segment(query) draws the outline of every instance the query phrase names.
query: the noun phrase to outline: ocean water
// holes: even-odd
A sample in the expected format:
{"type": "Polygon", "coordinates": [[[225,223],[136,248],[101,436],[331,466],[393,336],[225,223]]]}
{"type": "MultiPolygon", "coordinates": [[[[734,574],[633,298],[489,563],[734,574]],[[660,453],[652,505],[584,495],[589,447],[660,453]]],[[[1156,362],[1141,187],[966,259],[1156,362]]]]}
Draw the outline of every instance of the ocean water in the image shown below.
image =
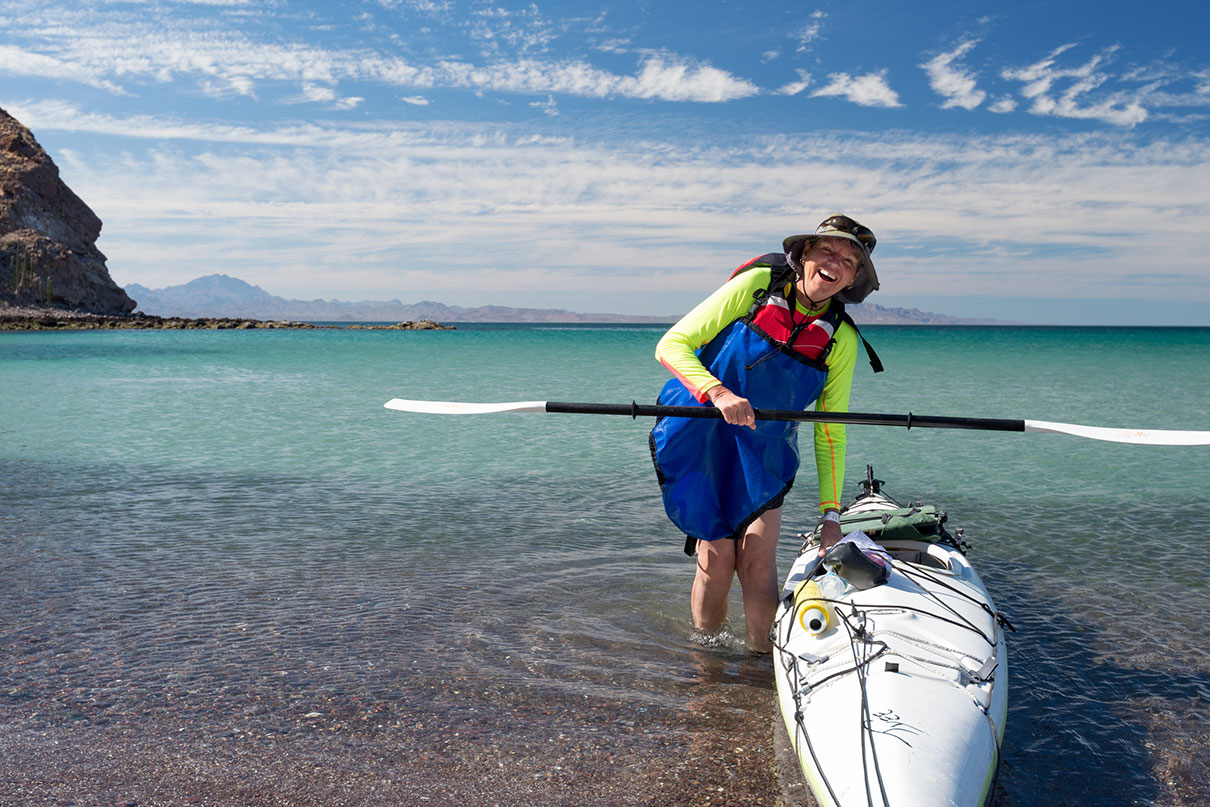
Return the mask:
{"type": "MultiPolygon", "coordinates": [[[[51,332],[0,334],[0,804],[793,804],[803,797],[776,757],[776,702],[769,660],[746,654],[737,585],[729,634],[714,648],[696,642],[686,602],[693,568],[661,507],[646,441],[650,421],[572,415],[422,416],[384,410],[388,398],[651,402],[667,376],[652,357],[659,327],[460,325],[457,331],[51,332]]],[[[869,463],[897,499],[938,503],[972,543],[971,560],[1018,631],[1009,636],[1010,705],[996,805],[1201,805],[1210,789],[1210,537],[1210,448],[1125,446],[1056,435],[849,427],[849,494],[869,463]]],[[[853,410],[1021,418],[1111,426],[1210,429],[1210,329],[982,328],[866,327],[888,370],[877,377],[858,365],[853,410]]],[[[793,534],[814,524],[813,472],[808,461],[785,508],[782,571],[799,545],[793,534]]]]}

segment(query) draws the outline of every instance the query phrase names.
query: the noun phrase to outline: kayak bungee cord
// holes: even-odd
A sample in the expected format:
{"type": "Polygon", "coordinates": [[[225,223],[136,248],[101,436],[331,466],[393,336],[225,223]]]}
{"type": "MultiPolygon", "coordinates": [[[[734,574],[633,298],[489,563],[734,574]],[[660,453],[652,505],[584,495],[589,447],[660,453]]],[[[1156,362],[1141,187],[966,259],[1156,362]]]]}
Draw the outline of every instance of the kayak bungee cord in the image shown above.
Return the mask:
{"type": "MultiPolygon", "coordinates": [[[[950,586],[932,574],[924,571],[923,566],[916,568],[917,564],[897,564],[892,561],[896,569],[912,580],[914,574],[941,586],[983,608],[993,619],[993,631],[999,632],[1006,628],[1013,632],[1017,632],[1011,621],[998,610],[994,611],[985,602],[971,597],[967,594],[950,586]],[[911,574],[907,572],[906,566],[912,566],[911,574]]],[[[1002,752],[1002,742],[989,709],[980,706],[987,720],[987,726],[995,748],[995,759],[1000,760],[1002,752]]],[[[998,661],[982,678],[986,681],[992,681],[999,666],[998,661]]],[[[940,602],[934,593],[920,585],[918,581],[913,580],[923,592],[940,602]]],[[[990,643],[994,649],[998,644],[1000,637],[996,635],[990,643]]],[[[963,669],[959,660],[959,671],[963,669]]],[[[920,663],[923,659],[914,659],[920,663]]],[[[996,768],[998,776],[998,763],[996,768]]],[[[968,675],[973,673],[967,671],[968,675]]]]}
{"type": "MultiPolygon", "coordinates": [[[[804,720],[801,697],[804,687],[809,690],[810,684],[804,684],[799,672],[798,665],[783,660],[783,666],[787,675],[793,677],[792,685],[795,708],[794,719],[796,728],[793,739],[795,755],[801,757],[799,742],[800,733],[805,743],[833,805],[839,806],[839,802],[828,779],[819,767],[819,760],[809,736],[804,720]]],[[[795,603],[791,613],[790,623],[786,630],[785,642],[789,642],[789,635],[801,604],[795,603]]],[[[782,652],[784,658],[791,656],[784,644],[778,645],[776,641],[772,643],[782,652]]],[[[827,656],[817,659],[818,663],[826,662],[827,656]]]]}
{"type": "MultiPolygon", "coordinates": [[[[867,619],[864,611],[859,612],[854,605],[852,616],[860,619],[859,624],[855,627],[844,614],[837,610],[837,614],[849,635],[850,648],[856,667],[855,671],[861,696],[859,733],[861,737],[863,779],[867,797],[867,803],[870,807],[874,805],[870,789],[869,765],[867,761],[866,746],[868,741],[870,758],[873,762],[883,806],[890,807],[879,764],[872,729],[872,720],[869,709],[867,684],[869,663],[881,655],[881,651],[867,658],[864,662],[858,658],[857,637],[862,639],[863,652],[867,652],[873,641],[865,629],[867,619]]],[[[882,650],[889,647],[882,642],[882,650]]]]}
{"type": "MultiPolygon", "coordinates": [[[[926,571],[922,564],[913,564],[892,559],[892,565],[906,577],[913,580],[921,590],[960,619],[967,620],[938,598],[935,593],[930,591],[920,584],[914,577],[920,577],[980,607],[1000,625],[1015,633],[1016,629],[1008,619],[998,610],[994,611],[984,602],[948,584],[934,574],[926,571]]],[[[972,629],[986,637],[978,628],[968,621],[972,629]]],[[[988,641],[994,646],[996,642],[988,641]]]]}
{"type": "MultiPolygon", "coordinates": [[[[837,606],[847,604],[851,606],[851,614],[845,615],[838,606],[834,610],[849,634],[849,646],[853,656],[854,666],[831,673],[815,682],[804,681],[800,676],[797,664],[782,663],[788,675],[792,675],[795,707],[795,754],[799,754],[798,733],[802,735],[822,780],[834,805],[840,804],[826,776],[819,767],[819,761],[805,724],[801,698],[805,691],[811,691],[829,681],[851,673],[857,673],[862,699],[862,714],[858,715],[861,722],[859,730],[862,736],[862,761],[867,793],[867,807],[874,807],[872,795],[869,790],[868,763],[866,757],[866,738],[869,734],[870,753],[873,757],[884,807],[890,807],[878,765],[871,730],[864,672],[873,661],[889,650],[889,646],[884,642],[874,640],[861,626],[855,628],[849,619],[859,619],[862,623],[866,622],[864,612],[859,610],[856,603],[820,598],[837,606]],[[862,659],[857,657],[855,636],[865,637],[862,644],[866,654],[877,645],[877,650],[862,659]]],[[[804,603],[795,602],[792,609],[786,612],[791,618],[782,644],[774,643],[784,656],[795,655],[788,652],[784,643],[789,641],[789,634],[798,613],[804,603]]],[[[824,663],[831,657],[825,656],[812,663],[824,663]]]]}
{"type": "MultiPolygon", "coordinates": [[[[990,606],[957,588],[951,586],[932,572],[927,571],[928,565],[912,563],[908,560],[898,560],[892,559],[892,565],[905,577],[920,586],[921,590],[937,599],[935,595],[917,581],[911,579],[916,576],[947,590],[972,604],[977,605],[987,612],[987,616],[995,618],[1000,627],[1009,629],[1016,634],[1016,629],[1006,616],[1000,611],[992,611],[990,606]]],[[[958,543],[949,541],[941,541],[937,543],[946,543],[964,554],[962,547],[958,543]]],[[[948,610],[954,610],[937,600],[942,605],[948,610]]],[[[954,613],[959,619],[963,616],[954,613]]]]}
{"type": "MultiPolygon", "coordinates": [[[[946,589],[952,593],[963,598],[976,605],[984,605],[976,599],[958,590],[936,577],[925,572],[921,569],[912,569],[910,573],[903,565],[897,564],[892,558],[892,566],[916,585],[930,599],[946,610],[953,614],[966,627],[979,635],[991,646],[995,647],[995,641],[989,637],[973,623],[939,598],[935,592],[930,591],[919,583],[917,577],[922,578],[946,589]]],[[[913,610],[953,624],[959,624],[945,617],[905,606],[902,610],[913,610]]]]}

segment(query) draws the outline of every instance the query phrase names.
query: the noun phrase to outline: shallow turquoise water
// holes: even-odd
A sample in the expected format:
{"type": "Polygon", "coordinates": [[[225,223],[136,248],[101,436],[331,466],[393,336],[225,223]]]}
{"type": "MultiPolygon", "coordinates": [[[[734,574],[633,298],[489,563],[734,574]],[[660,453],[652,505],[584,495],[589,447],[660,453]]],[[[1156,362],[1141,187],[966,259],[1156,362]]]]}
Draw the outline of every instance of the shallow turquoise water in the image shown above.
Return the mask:
{"type": "MultiPolygon", "coordinates": [[[[350,727],[365,709],[392,716],[402,744],[426,748],[474,724],[482,743],[535,745],[566,734],[618,754],[664,754],[674,767],[688,742],[685,716],[705,690],[725,702],[727,687],[768,687],[769,669],[746,659],[739,642],[708,654],[693,643],[686,598],[692,568],[660,506],[642,423],[619,417],[524,415],[444,418],[385,411],[386,399],[651,401],[666,377],[651,355],[661,329],[642,327],[461,326],[458,331],[106,332],[0,334],[0,651],[7,669],[0,718],[15,730],[52,732],[109,724],[153,732],[166,725],[251,722],[262,730],[303,702],[350,727]],[[533,704],[595,704],[609,716],[590,730],[565,710],[532,711],[533,704]],[[248,718],[251,700],[272,705],[248,718]]],[[[1205,785],[1210,771],[1210,657],[1206,649],[1210,449],[1123,446],[1059,436],[851,426],[849,433],[850,488],[869,462],[894,496],[939,503],[974,545],[972,560],[1019,631],[1010,637],[1012,692],[998,804],[1176,804],[1172,792],[1205,785]]],[[[1114,426],[1210,429],[1210,329],[942,328],[868,327],[888,371],[878,377],[858,366],[853,410],[1022,418],[1114,426]]],[[[783,569],[796,548],[792,533],[813,523],[810,472],[788,499],[783,569]]]]}

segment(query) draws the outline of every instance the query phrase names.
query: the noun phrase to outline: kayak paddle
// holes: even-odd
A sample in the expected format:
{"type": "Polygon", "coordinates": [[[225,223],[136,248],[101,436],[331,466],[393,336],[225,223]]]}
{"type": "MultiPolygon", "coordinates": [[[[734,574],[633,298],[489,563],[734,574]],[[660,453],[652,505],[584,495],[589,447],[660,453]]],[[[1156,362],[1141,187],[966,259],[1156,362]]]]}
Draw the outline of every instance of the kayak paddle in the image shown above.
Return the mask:
{"type": "MultiPolygon", "coordinates": [[[[1210,445],[1210,431],[1153,430],[1097,427],[1033,420],[937,416],[865,413],[754,409],[756,420],[823,422],[847,424],[1001,431],[1055,433],[1111,442],[1156,445],[1210,445]]],[[[538,401],[503,403],[471,403],[409,400],[396,398],[385,403],[386,408],[406,412],[447,415],[517,413],[550,413],[668,417],[721,418],[721,412],[713,407],[673,406],[629,404],[578,403],[538,401]]]]}

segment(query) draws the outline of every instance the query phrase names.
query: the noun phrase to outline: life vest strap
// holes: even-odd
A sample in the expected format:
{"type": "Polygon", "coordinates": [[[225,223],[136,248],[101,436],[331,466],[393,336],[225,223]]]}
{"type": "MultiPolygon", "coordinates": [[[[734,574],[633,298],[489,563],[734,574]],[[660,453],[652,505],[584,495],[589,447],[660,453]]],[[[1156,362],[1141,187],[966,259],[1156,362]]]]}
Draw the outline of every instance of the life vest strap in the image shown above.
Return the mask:
{"type": "Polygon", "coordinates": [[[857,334],[862,343],[868,359],[874,373],[880,373],[884,371],[883,364],[872,346],[861,333],[851,316],[847,312],[842,314],[843,321],[849,324],[857,334]]]}
{"type": "MultiPolygon", "coordinates": [[[[775,289],[780,291],[795,275],[795,270],[783,254],[771,253],[756,258],[736,269],[732,278],[749,269],[768,266],[771,270],[771,278],[768,286],[753,292],[753,304],[745,320],[752,322],[758,310],[765,302],[775,289]]],[[[874,348],[864,336],[852,318],[844,308],[844,303],[833,298],[829,311],[821,317],[830,320],[833,326],[832,338],[819,354],[817,361],[824,362],[835,342],[835,331],[840,322],[846,322],[855,332],[861,341],[873,372],[880,373],[884,371],[884,367],[874,348]]],[[[793,316],[796,312],[795,293],[793,287],[787,300],[793,316]]]]}

